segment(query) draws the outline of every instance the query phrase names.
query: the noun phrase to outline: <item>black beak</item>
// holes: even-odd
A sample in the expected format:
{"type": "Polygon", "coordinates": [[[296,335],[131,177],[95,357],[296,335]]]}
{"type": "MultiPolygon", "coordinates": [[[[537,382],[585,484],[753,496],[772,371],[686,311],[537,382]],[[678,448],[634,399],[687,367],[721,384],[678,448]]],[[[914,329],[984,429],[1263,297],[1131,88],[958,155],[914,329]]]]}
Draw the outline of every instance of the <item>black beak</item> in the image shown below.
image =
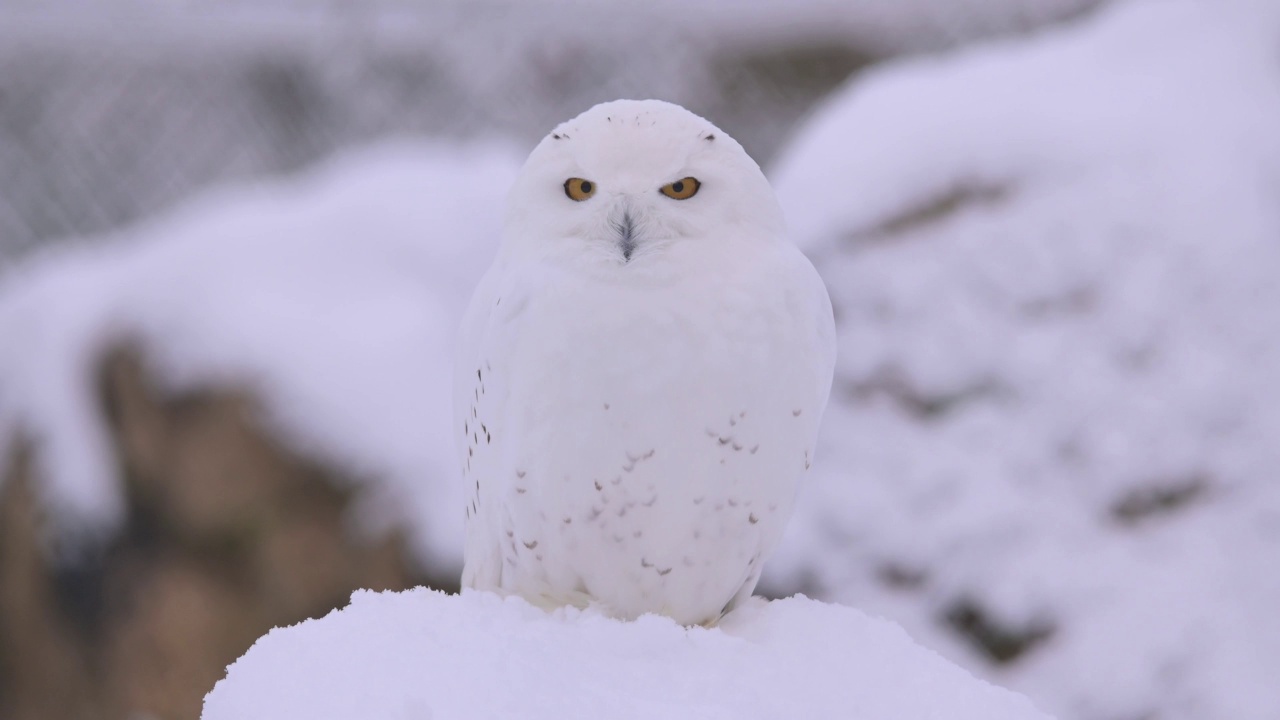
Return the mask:
{"type": "Polygon", "coordinates": [[[620,247],[625,261],[629,261],[635,249],[636,245],[634,238],[634,222],[629,212],[624,212],[621,221],[613,221],[613,227],[618,235],[620,247]]]}

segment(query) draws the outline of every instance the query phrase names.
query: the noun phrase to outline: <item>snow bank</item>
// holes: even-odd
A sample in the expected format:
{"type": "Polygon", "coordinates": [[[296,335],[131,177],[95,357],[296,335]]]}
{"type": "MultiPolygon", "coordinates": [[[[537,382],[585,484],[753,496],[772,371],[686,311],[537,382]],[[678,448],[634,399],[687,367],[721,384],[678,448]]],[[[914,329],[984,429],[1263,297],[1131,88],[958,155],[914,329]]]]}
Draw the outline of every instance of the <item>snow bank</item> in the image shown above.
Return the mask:
{"type": "Polygon", "coordinates": [[[790,219],[829,285],[839,321],[840,365],[815,472],[769,582],[848,602],[901,621],[916,638],[1066,717],[1280,718],[1275,680],[1280,658],[1280,281],[1280,7],[1258,3],[1135,2],[1119,6],[1063,32],[885,67],[852,84],[824,104],[781,158],[773,177],[790,219]]]}
{"type": "Polygon", "coordinates": [[[401,718],[509,718],[712,719],[789,718],[1003,720],[1046,718],[1024,698],[977,680],[930,651],[915,645],[898,626],[854,611],[801,597],[749,606],[727,617],[720,629],[685,628],[664,617],[646,616],[630,624],[570,609],[548,614],[516,598],[503,599],[489,593],[446,594],[420,589],[399,593],[356,592],[349,607],[286,629],[277,629],[258,641],[206,698],[202,720],[401,718]]]}
{"type": "Polygon", "coordinates": [[[92,367],[105,343],[127,336],[141,340],[160,380],[175,390],[232,384],[256,388],[272,425],[296,447],[376,483],[369,518],[413,527],[416,550],[436,569],[460,566],[461,502],[449,436],[451,345],[466,297],[495,252],[505,196],[523,154],[504,145],[391,143],[339,158],[303,177],[208,195],[168,216],[87,247],[62,248],[8,273],[0,290],[0,431],[19,423],[40,447],[43,498],[64,532],[98,534],[118,524],[123,505],[103,425],[97,415],[92,367]]]}
{"type": "MultiPolygon", "coordinates": [[[[805,587],[900,621],[915,638],[1066,717],[1259,720],[1280,717],[1274,670],[1280,663],[1280,363],[1280,9],[1273,4],[1168,2],[1124,3],[1065,31],[882,67],[832,97],[799,134],[772,174],[793,226],[830,286],[840,322],[841,364],[814,471],[786,546],[767,568],[772,587],[805,587]]],[[[106,245],[57,253],[9,274],[0,288],[0,429],[19,420],[41,444],[45,498],[66,527],[109,527],[119,516],[119,496],[94,406],[88,360],[105,339],[127,332],[144,337],[166,381],[178,387],[246,381],[259,387],[275,424],[294,442],[384,484],[393,518],[414,517],[419,551],[430,561],[458,564],[461,518],[448,438],[448,367],[455,317],[497,241],[498,208],[522,153],[498,147],[395,146],[344,159],[303,180],[216,195],[106,245]]],[[[416,601],[411,596],[360,600],[333,622],[381,604],[416,601]]],[[[470,610],[419,612],[429,626],[470,610]]],[[[692,630],[698,644],[742,641],[692,630]]],[[[260,649],[317,627],[275,633],[260,649]]],[[[548,634],[562,618],[521,626],[548,634]]],[[[491,667],[543,673],[493,657],[491,667]]],[[[315,653],[296,662],[357,661],[315,653]]],[[[778,670],[745,686],[785,681],[778,670]]],[[[241,681],[236,669],[215,700],[241,681]]],[[[675,643],[668,627],[651,642],[675,643]]]]}

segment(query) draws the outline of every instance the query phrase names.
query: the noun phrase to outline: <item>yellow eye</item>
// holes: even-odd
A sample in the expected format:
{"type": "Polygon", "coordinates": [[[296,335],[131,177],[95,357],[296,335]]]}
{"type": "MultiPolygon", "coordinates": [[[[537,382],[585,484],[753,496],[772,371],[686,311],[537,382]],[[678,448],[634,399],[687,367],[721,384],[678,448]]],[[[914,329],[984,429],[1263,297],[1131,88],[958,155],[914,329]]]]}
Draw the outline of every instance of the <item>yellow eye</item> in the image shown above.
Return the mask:
{"type": "Polygon", "coordinates": [[[659,191],[668,197],[679,200],[688,199],[697,193],[700,187],[700,182],[696,179],[692,177],[687,177],[664,186],[659,191]]]}
{"type": "Polygon", "coordinates": [[[594,193],[596,188],[593,182],[579,178],[570,178],[564,182],[564,187],[566,195],[573,200],[578,201],[582,201],[591,197],[594,193]]]}

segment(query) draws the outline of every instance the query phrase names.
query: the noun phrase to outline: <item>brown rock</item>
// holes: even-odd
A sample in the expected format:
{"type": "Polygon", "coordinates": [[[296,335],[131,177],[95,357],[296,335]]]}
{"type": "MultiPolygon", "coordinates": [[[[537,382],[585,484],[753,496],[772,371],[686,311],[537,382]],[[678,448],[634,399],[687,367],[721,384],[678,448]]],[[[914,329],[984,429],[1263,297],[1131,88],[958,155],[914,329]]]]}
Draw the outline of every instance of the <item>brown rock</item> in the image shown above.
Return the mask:
{"type": "Polygon", "coordinates": [[[30,446],[13,438],[14,448],[7,471],[0,485],[0,717],[16,720],[92,717],[99,701],[89,680],[89,658],[82,650],[80,641],[61,614],[57,594],[41,541],[42,519],[34,489],[30,446]]]}
{"type": "Polygon", "coordinates": [[[69,567],[58,567],[41,549],[42,518],[35,497],[34,455],[26,448],[16,454],[0,492],[0,717],[12,720],[113,719],[147,714],[161,719],[198,717],[202,700],[230,663],[270,628],[322,615],[344,604],[354,588],[400,589],[424,583],[426,575],[410,566],[401,535],[369,540],[347,530],[354,485],[281,447],[258,422],[253,398],[245,392],[219,390],[174,397],[157,392],[147,380],[146,367],[135,350],[110,353],[102,367],[101,390],[127,498],[128,516],[118,536],[69,567]]]}

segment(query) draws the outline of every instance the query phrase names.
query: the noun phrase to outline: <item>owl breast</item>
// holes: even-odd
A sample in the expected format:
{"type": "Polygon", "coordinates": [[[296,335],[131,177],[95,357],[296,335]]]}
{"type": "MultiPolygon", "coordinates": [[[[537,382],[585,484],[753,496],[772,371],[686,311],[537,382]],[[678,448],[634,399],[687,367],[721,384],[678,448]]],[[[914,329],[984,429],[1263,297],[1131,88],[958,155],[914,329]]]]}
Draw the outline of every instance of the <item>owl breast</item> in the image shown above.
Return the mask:
{"type": "Polygon", "coordinates": [[[580,282],[529,294],[507,325],[495,356],[481,359],[473,420],[480,424],[488,413],[500,413],[501,421],[485,421],[475,449],[485,457],[473,509],[498,541],[498,589],[547,605],[594,604],[615,615],[629,618],[656,611],[688,624],[715,620],[736,597],[749,595],[790,514],[800,478],[809,466],[823,399],[818,392],[824,370],[810,320],[797,317],[783,290],[751,291],[745,287],[676,288],[669,292],[580,282]]]}

